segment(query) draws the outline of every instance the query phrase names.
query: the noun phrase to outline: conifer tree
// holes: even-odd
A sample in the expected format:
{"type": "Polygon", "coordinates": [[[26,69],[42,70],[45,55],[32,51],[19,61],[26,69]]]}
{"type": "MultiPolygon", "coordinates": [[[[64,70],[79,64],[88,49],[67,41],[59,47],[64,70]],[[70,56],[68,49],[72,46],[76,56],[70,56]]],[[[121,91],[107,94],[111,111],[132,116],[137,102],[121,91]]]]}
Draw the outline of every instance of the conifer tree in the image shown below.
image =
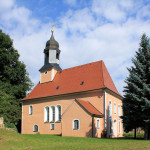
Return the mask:
{"type": "Polygon", "coordinates": [[[140,127],[144,129],[145,133],[145,139],[146,139],[150,138],[150,45],[148,37],[144,34],[143,34],[141,39],[140,46],[137,52],[136,53],[135,58],[132,59],[133,66],[130,68],[128,68],[129,74],[129,76],[125,79],[126,85],[124,88],[125,96],[124,94],[123,105],[123,110],[124,114],[123,119],[124,126],[126,131],[129,131],[138,127],[140,127]]]}

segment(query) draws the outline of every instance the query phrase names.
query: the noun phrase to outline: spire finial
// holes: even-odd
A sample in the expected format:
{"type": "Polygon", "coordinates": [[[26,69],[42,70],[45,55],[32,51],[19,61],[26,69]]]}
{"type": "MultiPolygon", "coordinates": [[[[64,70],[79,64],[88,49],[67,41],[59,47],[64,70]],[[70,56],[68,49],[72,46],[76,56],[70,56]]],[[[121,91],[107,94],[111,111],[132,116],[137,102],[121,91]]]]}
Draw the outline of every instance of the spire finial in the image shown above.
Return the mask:
{"type": "Polygon", "coordinates": [[[52,35],[54,31],[53,28],[56,27],[56,24],[53,24],[52,27],[52,31],[51,29],[52,35]]]}

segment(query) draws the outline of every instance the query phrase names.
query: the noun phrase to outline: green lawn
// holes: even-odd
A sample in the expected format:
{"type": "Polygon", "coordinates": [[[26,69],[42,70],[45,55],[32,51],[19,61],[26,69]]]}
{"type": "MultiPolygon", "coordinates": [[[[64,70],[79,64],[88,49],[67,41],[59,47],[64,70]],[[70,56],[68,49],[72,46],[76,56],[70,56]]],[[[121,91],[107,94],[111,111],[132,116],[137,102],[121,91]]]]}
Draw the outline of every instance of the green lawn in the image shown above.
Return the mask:
{"type": "Polygon", "coordinates": [[[38,134],[34,135],[22,135],[13,131],[9,131],[4,129],[0,129],[0,150],[19,150],[17,149],[26,150],[37,149],[42,150],[40,149],[47,150],[51,150],[55,149],[64,150],[62,149],[76,150],[78,149],[83,150],[88,149],[88,150],[92,149],[97,150],[95,149],[108,150],[135,150],[133,149],[139,150],[143,149],[144,150],[150,150],[150,140],[148,141],[143,140],[123,139],[106,139],[90,138],[86,138],[68,137],[64,137],[52,135],[42,135],[38,134]]]}

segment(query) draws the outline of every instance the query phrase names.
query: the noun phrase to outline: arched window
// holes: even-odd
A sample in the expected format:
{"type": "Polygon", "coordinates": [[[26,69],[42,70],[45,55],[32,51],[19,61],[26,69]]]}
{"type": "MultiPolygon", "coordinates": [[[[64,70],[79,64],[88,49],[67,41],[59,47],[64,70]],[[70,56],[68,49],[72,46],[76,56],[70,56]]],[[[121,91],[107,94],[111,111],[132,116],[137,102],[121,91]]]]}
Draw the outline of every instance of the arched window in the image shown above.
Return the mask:
{"type": "Polygon", "coordinates": [[[59,53],[56,53],[56,59],[60,60],[59,59],[59,53]]]}
{"type": "Polygon", "coordinates": [[[73,130],[79,130],[80,126],[80,121],[78,119],[74,119],[73,122],[73,130]]]}
{"type": "Polygon", "coordinates": [[[62,106],[58,105],[56,107],[56,114],[55,121],[61,121],[61,107],[62,106]]]}
{"type": "Polygon", "coordinates": [[[55,108],[56,107],[52,106],[50,108],[50,122],[54,122],[55,120],[55,108]]]}
{"type": "Polygon", "coordinates": [[[47,105],[44,109],[44,122],[49,122],[49,107],[47,105]]]}
{"type": "Polygon", "coordinates": [[[33,132],[38,132],[38,125],[34,125],[33,128],[33,132]]]}

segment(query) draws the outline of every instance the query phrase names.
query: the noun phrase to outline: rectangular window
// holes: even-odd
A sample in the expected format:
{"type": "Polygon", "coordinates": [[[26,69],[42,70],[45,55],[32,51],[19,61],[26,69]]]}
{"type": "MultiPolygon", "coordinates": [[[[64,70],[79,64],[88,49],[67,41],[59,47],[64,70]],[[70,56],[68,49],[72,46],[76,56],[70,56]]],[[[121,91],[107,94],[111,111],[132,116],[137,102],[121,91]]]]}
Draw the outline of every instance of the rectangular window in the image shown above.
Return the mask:
{"type": "Polygon", "coordinates": [[[33,113],[33,108],[30,104],[29,109],[29,115],[32,115],[33,113]]]}
{"type": "Polygon", "coordinates": [[[73,128],[74,130],[78,130],[79,128],[79,120],[74,120],[73,123],[73,128]]]}
{"type": "Polygon", "coordinates": [[[100,119],[97,119],[97,129],[100,129],[100,119]]]}
{"type": "Polygon", "coordinates": [[[120,105],[118,105],[118,118],[120,121],[120,105]]]}
{"type": "Polygon", "coordinates": [[[111,135],[113,131],[112,126],[112,119],[110,117],[109,122],[109,134],[111,135]]]}
{"type": "Polygon", "coordinates": [[[112,115],[112,104],[110,100],[109,102],[109,116],[111,119],[112,115]]]}
{"type": "Polygon", "coordinates": [[[59,111],[58,116],[58,120],[61,121],[61,106],[58,107],[58,113],[59,111]]]}
{"type": "Polygon", "coordinates": [[[114,114],[116,114],[116,103],[114,103],[114,114]]]}
{"type": "Polygon", "coordinates": [[[51,124],[51,130],[54,130],[55,128],[55,124],[51,124]]]}

